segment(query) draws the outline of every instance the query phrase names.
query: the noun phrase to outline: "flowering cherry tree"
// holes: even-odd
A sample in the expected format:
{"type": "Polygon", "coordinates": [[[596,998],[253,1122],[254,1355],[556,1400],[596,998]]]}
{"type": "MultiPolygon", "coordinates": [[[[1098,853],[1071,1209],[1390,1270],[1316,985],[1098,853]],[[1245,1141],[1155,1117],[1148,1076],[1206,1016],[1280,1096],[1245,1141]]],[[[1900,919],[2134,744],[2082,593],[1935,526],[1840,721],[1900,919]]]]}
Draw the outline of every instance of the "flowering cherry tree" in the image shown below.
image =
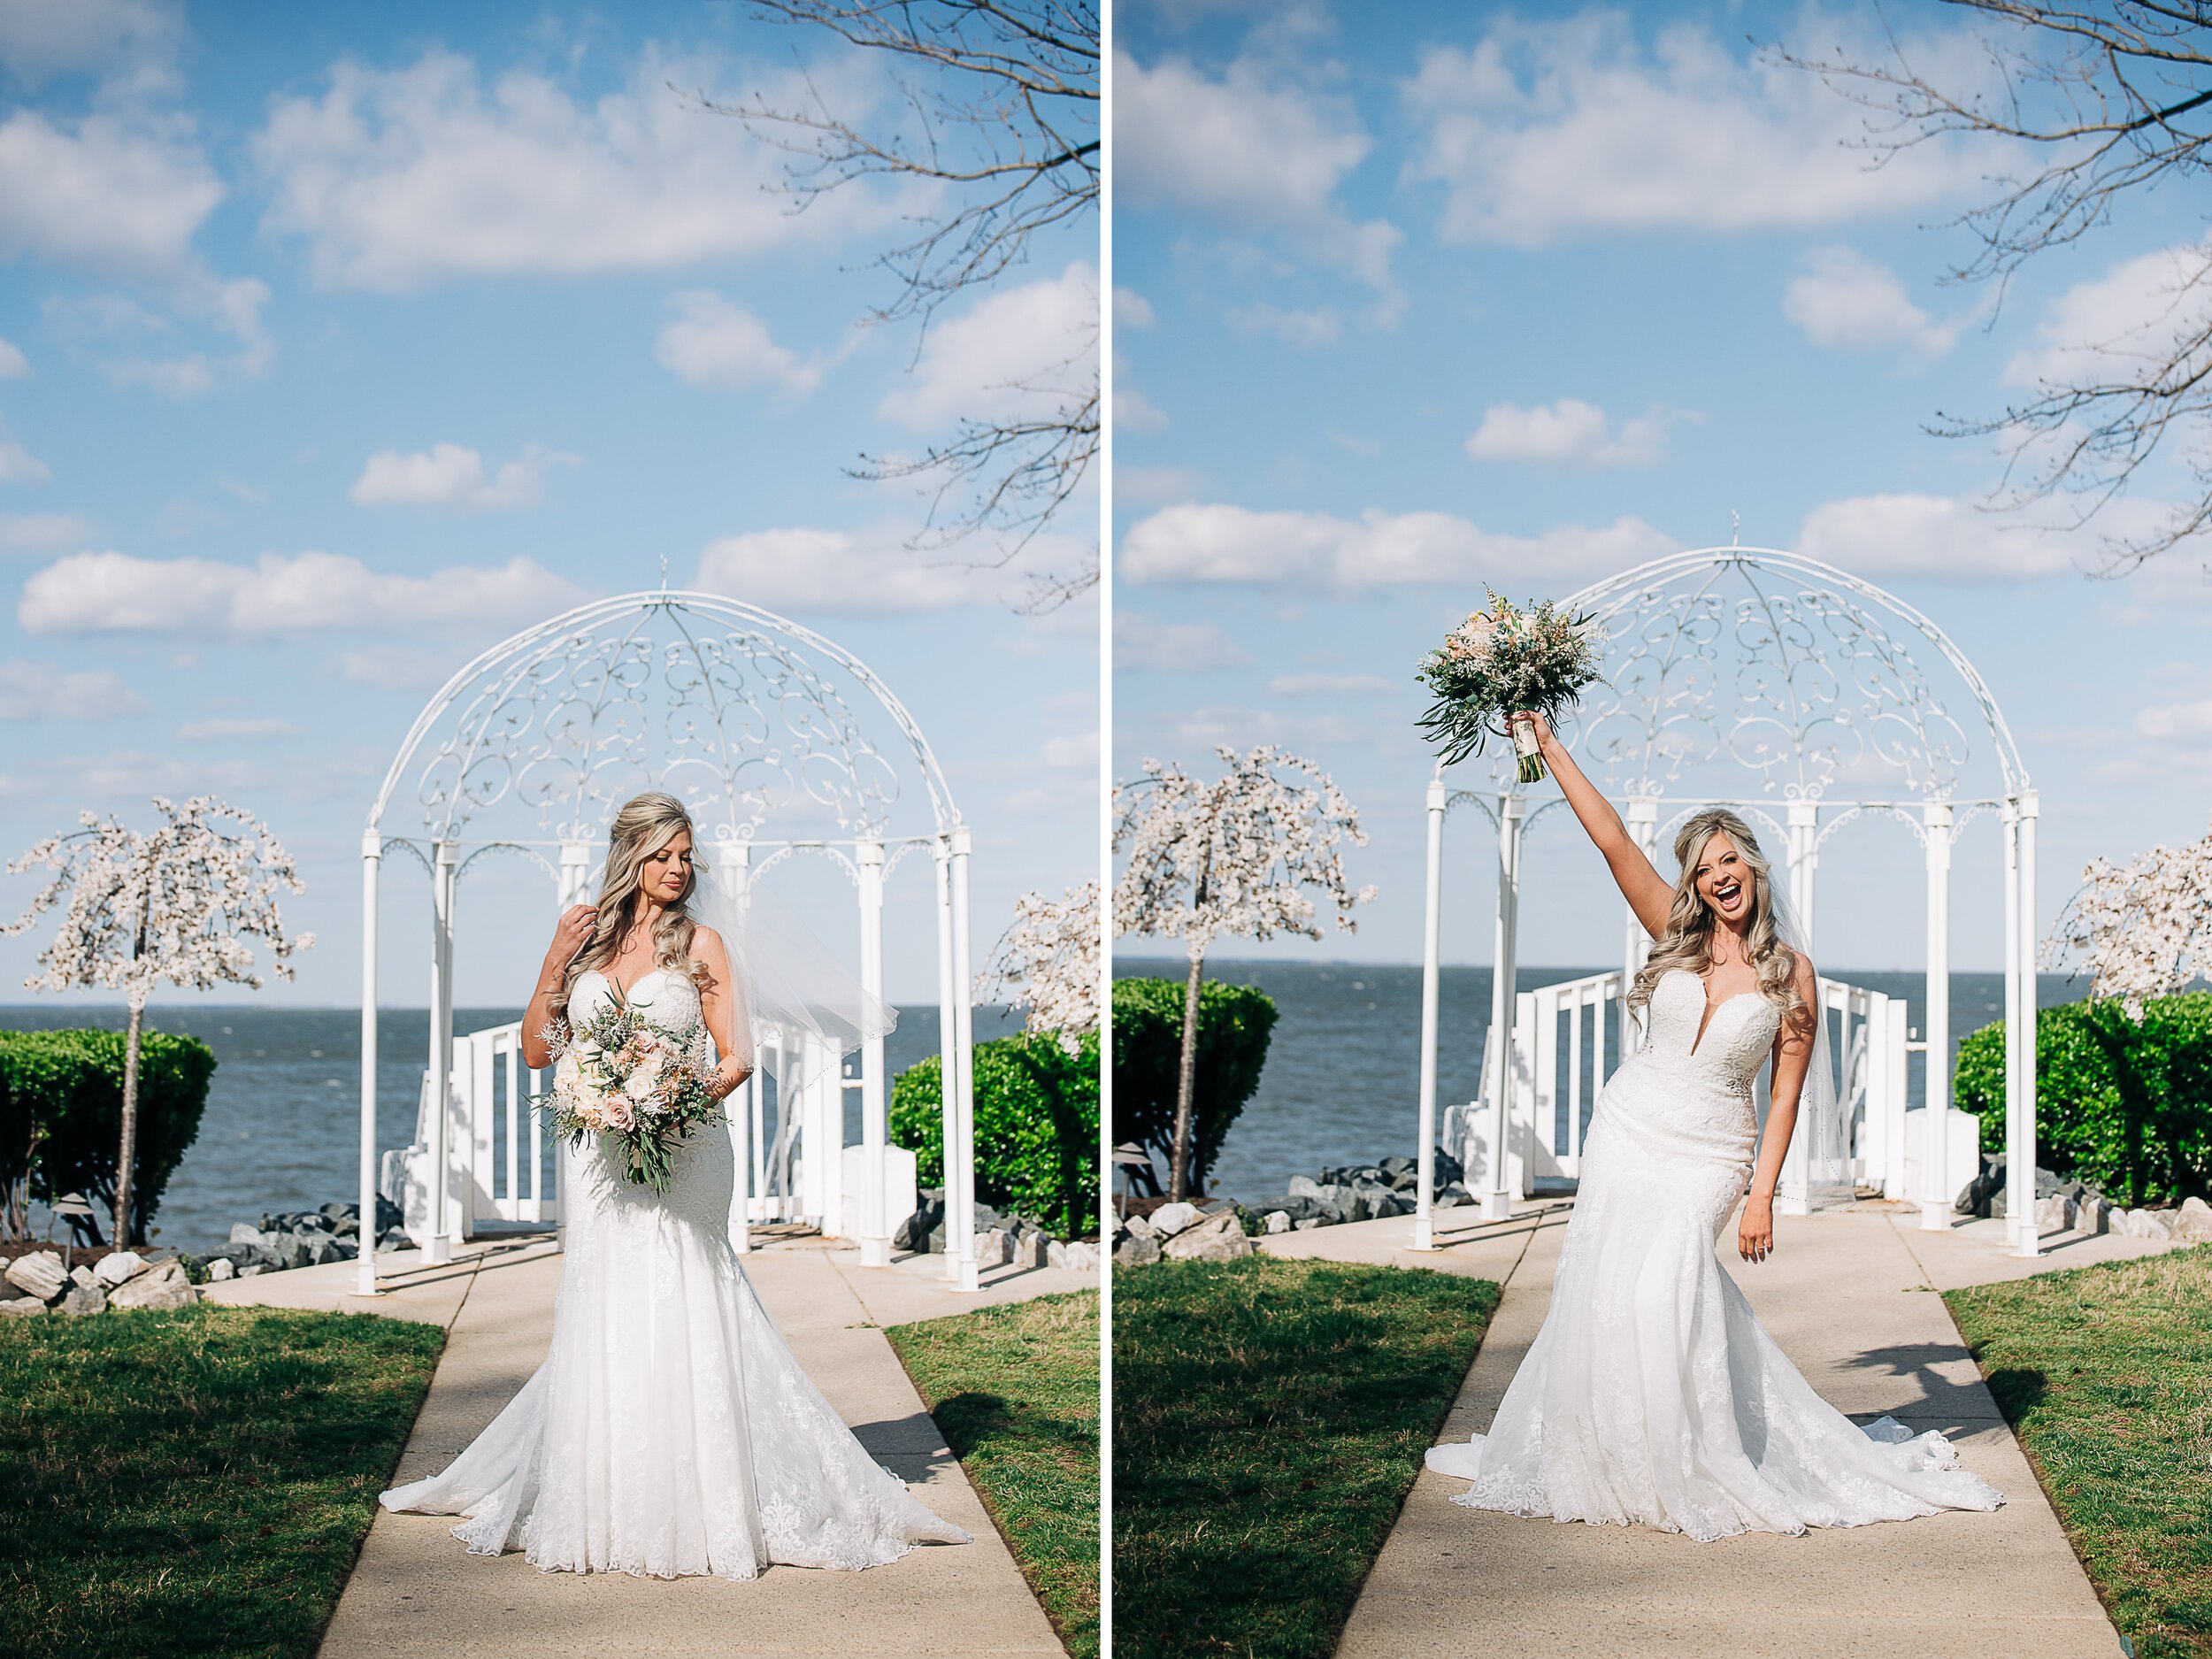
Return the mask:
{"type": "Polygon", "coordinates": [[[1025,1029],[1031,1033],[1054,1033],[1066,1053],[1076,1054],[1083,1036],[1099,1029],[1100,887],[1094,880],[1070,889],[1058,902],[1033,891],[1016,902],[1014,921],[997,945],[989,965],[976,981],[975,996],[985,1001],[1003,997],[1010,1006],[1027,1010],[1025,1029]]]}
{"type": "Polygon", "coordinates": [[[1224,933],[1262,941],[1283,931],[1317,940],[1323,936],[1314,893],[1333,906],[1338,928],[1355,930],[1354,906],[1375,898],[1375,887],[1350,888],[1339,849],[1343,842],[1367,844],[1354,806],[1314,762],[1263,744],[1240,756],[1228,746],[1217,749],[1226,775],[1210,782],[1193,778],[1177,765],[1145,759],[1141,778],[1115,787],[1113,848],[1130,856],[1113,894],[1116,933],[1181,938],[1189,958],[1170,1177],[1170,1198],[1181,1201],[1187,1188],[1199,1007],[1204,958],[1212,940],[1224,933]]]}
{"type": "Polygon", "coordinates": [[[7,865],[12,874],[41,867],[54,872],[46,887],[2,933],[26,933],[48,909],[61,908],[54,939],[36,958],[42,971],[23,982],[33,989],[104,988],[122,990],[129,1009],[114,1215],[117,1243],[130,1243],[138,1084],[144,1007],[157,983],[202,990],[224,981],[261,987],[248,937],[266,941],[279,977],[292,978],[289,956],[313,944],[313,935],[286,936],[279,912],[278,894],[304,890],[289,856],[257,818],[210,797],[197,795],[180,807],[159,796],[152,803],[165,821],[146,834],[83,811],[81,830],[42,841],[7,865]]]}
{"type": "Polygon", "coordinates": [[[2177,849],[2158,845],[2123,867],[2099,857],[2085,867],[2083,885],[2043,945],[2044,966],[2056,966],[2069,956],[2080,952],[2092,976],[2092,996],[2120,997],[2131,1018],[2140,1021],[2146,999],[2173,995],[2198,978],[2212,978],[2212,831],[2202,839],[2177,849]]]}

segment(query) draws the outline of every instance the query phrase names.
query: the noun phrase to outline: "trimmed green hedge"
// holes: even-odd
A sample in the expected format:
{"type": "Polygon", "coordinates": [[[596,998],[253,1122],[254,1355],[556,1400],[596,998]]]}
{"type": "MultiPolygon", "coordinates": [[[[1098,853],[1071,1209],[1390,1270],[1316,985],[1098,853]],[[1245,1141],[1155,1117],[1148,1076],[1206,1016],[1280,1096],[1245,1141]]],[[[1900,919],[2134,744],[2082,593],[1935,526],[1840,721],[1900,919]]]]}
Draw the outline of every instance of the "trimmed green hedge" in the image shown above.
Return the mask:
{"type": "MultiPolygon", "coordinates": [[[[58,1030],[38,1032],[0,1031],[0,1179],[27,1183],[30,1195],[42,1202],[79,1191],[101,1212],[111,1210],[117,1183],[126,1033],[103,1030],[58,1030]],[[26,1170],[21,1156],[31,1147],[26,1170]]],[[[142,1033],[133,1240],[142,1244],[167,1181],[196,1137],[216,1061],[211,1048],[196,1039],[149,1031],[142,1033]]]]}
{"type": "MultiPolygon", "coordinates": [[[[1115,1142],[1138,1142],[1155,1152],[1164,1169],[1171,1150],[1178,1094],[1186,985],[1178,979],[1133,978],[1115,980],[1112,989],[1115,1142]]],[[[1205,1192],[1206,1171],[1217,1154],[1232,1125],[1257,1088],[1277,1014],[1272,1000],[1255,987],[1208,980],[1201,985],[1189,1184],[1194,1194],[1205,1192]]]]}
{"type": "MultiPolygon", "coordinates": [[[[1047,1225],[1072,1238],[1094,1232],[1099,1205],[1099,1051],[1097,1033],[1090,1033],[1071,1056],[1052,1034],[1026,1034],[980,1042],[974,1054],[976,1197],[980,1201],[1047,1225]]],[[[916,1150],[918,1183],[932,1187],[943,1182],[941,1060],[933,1056],[901,1072],[893,1084],[888,1130],[894,1144],[916,1150]]]]}
{"type": "MultiPolygon", "coordinates": [[[[2038,1163],[2066,1177],[2087,1181],[2131,1206],[2212,1194],[2212,993],[2192,993],[2147,1002],[2139,1025],[2116,998],[2087,1001],[2038,1010],[2038,1163]]],[[[1954,1101],[1981,1118],[1981,1148],[1993,1154],[2004,1151],[2003,1021],[1977,1030],[1962,1043],[1954,1076],[1954,1101]]]]}

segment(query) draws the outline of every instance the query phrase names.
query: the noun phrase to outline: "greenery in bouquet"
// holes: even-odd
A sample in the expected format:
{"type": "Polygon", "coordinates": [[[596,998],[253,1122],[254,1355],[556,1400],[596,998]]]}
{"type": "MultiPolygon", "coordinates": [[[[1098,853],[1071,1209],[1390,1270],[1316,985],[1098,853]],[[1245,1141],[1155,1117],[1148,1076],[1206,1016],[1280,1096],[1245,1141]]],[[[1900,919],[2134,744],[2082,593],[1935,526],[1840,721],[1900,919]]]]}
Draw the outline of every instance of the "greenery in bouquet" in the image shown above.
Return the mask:
{"type": "Polygon", "coordinates": [[[1534,782],[1546,775],[1531,738],[1525,741],[1507,726],[1508,716],[1519,711],[1538,712],[1555,726],[1585,687],[1600,680],[1598,643],[1588,616],[1571,615],[1552,600],[1521,608],[1488,589],[1488,608],[1471,615],[1422,660],[1417,676],[1437,697],[1418,724],[1441,749],[1443,763],[1448,765],[1481,752],[1490,737],[1507,737],[1516,744],[1520,782],[1534,782]]]}
{"type": "Polygon", "coordinates": [[[699,1125],[722,1121],[722,1103],[707,1088],[700,1029],[695,1024],[678,1030],[654,1024],[618,995],[589,1019],[572,1028],[557,1026],[546,1033],[555,1057],[553,1089],[531,1099],[532,1107],[547,1113],[557,1133],[580,1147],[598,1134],[626,1179],[665,1193],[671,1180],[673,1154],[699,1125]]]}

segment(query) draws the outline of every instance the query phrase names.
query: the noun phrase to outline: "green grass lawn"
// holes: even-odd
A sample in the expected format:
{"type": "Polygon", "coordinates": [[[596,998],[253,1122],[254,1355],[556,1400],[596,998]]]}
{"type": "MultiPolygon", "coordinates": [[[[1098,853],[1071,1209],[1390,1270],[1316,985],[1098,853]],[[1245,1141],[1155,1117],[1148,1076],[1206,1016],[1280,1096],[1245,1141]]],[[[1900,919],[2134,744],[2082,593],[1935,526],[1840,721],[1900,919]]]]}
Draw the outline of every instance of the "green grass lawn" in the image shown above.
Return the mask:
{"type": "Polygon", "coordinates": [[[2116,1623],[2141,1659],[2212,1655],[2212,1249],[2199,1248],[1947,1293],[1949,1306],[2116,1623]]]}
{"type": "Polygon", "coordinates": [[[1321,1659],[1332,1653],[1355,1600],[1474,1356],[1500,1293],[1496,1284],[1438,1272],[1253,1256],[1229,1264],[1165,1263],[1118,1271],[1115,1279],[1115,1648],[1118,1659],[1215,1653],[1252,1659],[1321,1659]]]}
{"type": "Polygon", "coordinates": [[[188,1310],[13,1320],[0,1325],[0,1652],[55,1659],[304,1659],[314,1653],[430,1380],[444,1337],[440,1328],[382,1317],[201,1305],[188,1310]]]}
{"type": "Polygon", "coordinates": [[[886,1333],[1073,1658],[1095,1659],[1100,1651],[1099,1294],[1084,1291],[986,1308],[972,1313],[894,1327],[886,1333]]]}

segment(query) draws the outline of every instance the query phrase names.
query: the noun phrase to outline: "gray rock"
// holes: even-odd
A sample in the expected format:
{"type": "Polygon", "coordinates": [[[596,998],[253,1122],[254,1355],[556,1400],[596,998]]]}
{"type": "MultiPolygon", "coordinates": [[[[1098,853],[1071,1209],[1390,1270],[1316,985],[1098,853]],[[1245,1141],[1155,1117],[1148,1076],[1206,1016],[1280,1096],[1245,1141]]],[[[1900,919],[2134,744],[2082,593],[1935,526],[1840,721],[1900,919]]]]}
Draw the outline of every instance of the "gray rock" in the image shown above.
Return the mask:
{"type": "Polygon", "coordinates": [[[262,1229],[240,1221],[234,1224],[230,1231],[228,1241],[234,1244],[242,1243],[259,1245],[262,1241],[262,1229]]]}
{"type": "Polygon", "coordinates": [[[1047,1254],[1047,1265],[1078,1272],[1095,1272],[1100,1263],[1096,1246],[1087,1240],[1061,1241],[1053,1240],[1048,1245],[1047,1254]]]}
{"type": "Polygon", "coordinates": [[[1310,1217],[1297,1220],[1293,1225],[1293,1231],[1312,1230],[1326,1225],[1320,1217],[1310,1217]]]}
{"type": "Polygon", "coordinates": [[[1172,1202],[1156,1209],[1148,1217],[1155,1231],[1165,1237],[1171,1237],[1191,1227],[1199,1221],[1201,1213],[1195,1205],[1187,1202],[1172,1202]]]}
{"type": "Polygon", "coordinates": [[[49,1312],[43,1300],[29,1294],[22,1294],[12,1299],[0,1301],[0,1318],[41,1316],[49,1312]]]}
{"type": "Polygon", "coordinates": [[[1244,1233],[1238,1213],[1230,1210],[1210,1217],[1173,1235],[1163,1248],[1163,1254],[1171,1260],[1231,1261],[1252,1254],[1255,1247],[1244,1233]]]}
{"type": "Polygon", "coordinates": [[[987,1270],[1009,1264],[1012,1258],[1012,1242],[1007,1232],[1001,1228],[994,1228],[984,1234],[976,1245],[976,1259],[979,1269],[987,1270]]]}
{"type": "Polygon", "coordinates": [[[237,1268],[237,1276],[242,1279],[257,1276],[271,1271],[267,1264],[258,1262],[255,1262],[237,1268]]]}
{"type": "Polygon", "coordinates": [[[72,1284],[80,1286],[92,1286],[98,1283],[91,1268],[80,1263],[69,1270],[69,1278],[72,1284]]]}
{"type": "Polygon", "coordinates": [[[326,1233],[302,1236],[309,1265],[320,1265],[334,1262],[355,1259],[357,1255],[357,1245],[326,1233]]]}
{"type": "Polygon", "coordinates": [[[84,1284],[73,1284],[54,1310],[58,1313],[77,1317],[100,1314],[105,1310],[109,1301],[108,1295],[96,1282],[84,1284]]]}
{"type": "Polygon", "coordinates": [[[1138,1234],[1132,1233],[1116,1249],[1113,1259],[1123,1266],[1140,1266],[1156,1263],[1161,1259],[1161,1248],[1156,1236],[1152,1233],[1138,1234]]]}
{"type": "Polygon", "coordinates": [[[1318,1200],[1324,1196],[1321,1184],[1306,1176],[1294,1174],[1287,1185],[1287,1191],[1290,1195],[1318,1200]]]}
{"type": "Polygon", "coordinates": [[[125,1282],[145,1270],[147,1265],[145,1259],[131,1250],[117,1250],[104,1257],[94,1271],[96,1277],[101,1284],[111,1288],[125,1282]]]}
{"type": "Polygon", "coordinates": [[[1125,1230],[1131,1236],[1157,1239],[1157,1231],[1145,1217],[1139,1215],[1130,1215],[1122,1224],[1125,1230]]]}
{"type": "Polygon", "coordinates": [[[2192,1196],[2184,1201],[2175,1218],[2171,1236],[2178,1241],[2199,1242],[2212,1240],[2212,1206],[2208,1206],[2202,1199],[2192,1196]]]}
{"type": "Polygon", "coordinates": [[[1025,1232],[1014,1241],[1011,1258],[1013,1266],[1025,1270],[1040,1268],[1047,1264],[1049,1239],[1041,1231],[1033,1229],[1025,1232]]]}
{"type": "Polygon", "coordinates": [[[2078,1232],[2093,1235],[2108,1233],[2115,1207],[2102,1195],[2093,1191],[2077,1201],[2075,1224],[2078,1232]]]}
{"type": "Polygon", "coordinates": [[[119,1309],[173,1309],[189,1305],[198,1299],[198,1291],[190,1282],[182,1263],[173,1259],[160,1263],[118,1288],[109,1299],[111,1305],[119,1309]]]}
{"type": "Polygon", "coordinates": [[[2071,1229],[2074,1220],[2074,1205],[2072,1200],[2062,1192],[2039,1198],[2036,1209],[2036,1225],[2039,1232],[2062,1231],[2071,1229]]]}
{"type": "Polygon", "coordinates": [[[1267,1233],[1271,1235],[1287,1233],[1292,1229],[1293,1217],[1284,1210],[1271,1210],[1265,1212],[1263,1217],[1263,1224],[1267,1233]]]}
{"type": "Polygon", "coordinates": [[[262,1248],[273,1260],[273,1266],[284,1270],[292,1270],[308,1265],[311,1259],[308,1247],[296,1235],[288,1232],[269,1230],[261,1234],[262,1248]]]}
{"type": "Polygon", "coordinates": [[[208,1262],[209,1279],[212,1282],[223,1282],[233,1279],[237,1271],[233,1262],[226,1257],[214,1257],[208,1262]]]}
{"type": "Polygon", "coordinates": [[[38,1252],[19,1257],[6,1269],[4,1276],[7,1281],[28,1295],[43,1302],[50,1301],[61,1294],[70,1277],[59,1256],[51,1252],[38,1252]]]}

